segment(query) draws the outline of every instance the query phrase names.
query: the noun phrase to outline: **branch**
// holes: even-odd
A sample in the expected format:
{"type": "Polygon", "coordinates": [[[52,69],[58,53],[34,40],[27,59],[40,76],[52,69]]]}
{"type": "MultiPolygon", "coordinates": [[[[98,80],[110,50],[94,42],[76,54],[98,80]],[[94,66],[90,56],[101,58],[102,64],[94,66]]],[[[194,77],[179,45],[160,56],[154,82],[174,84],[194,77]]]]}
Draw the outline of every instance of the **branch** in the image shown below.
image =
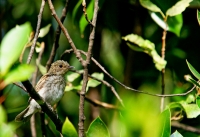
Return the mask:
{"type": "MultiPolygon", "coordinates": [[[[123,108],[110,104],[103,102],[100,101],[95,99],[90,99],[89,97],[85,96],[85,100],[87,101],[95,106],[103,107],[103,108],[116,110],[120,111],[124,109],[123,108]]],[[[79,94],[81,93],[77,92],[78,95],[81,95],[79,94]]]]}
{"type": "MultiPolygon", "coordinates": [[[[92,76],[89,74],[88,73],[88,77],[89,77],[95,80],[100,82],[110,88],[113,93],[119,101],[122,106],[124,107],[123,101],[122,100],[118,94],[117,93],[115,89],[111,84],[104,80],[101,80],[92,76]]],[[[83,72],[80,72],[76,70],[69,70],[72,71],[81,75],[83,75],[83,72]]],[[[82,50],[81,52],[83,52],[82,50]]]]}
{"type": "MultiPolygon", "coordinates": [[[[119,81],[106,71],[102,65],[101,67],[101,65],[97,60],[92,57],[91,58],[91,59],[103,72],[116,82],[123,87],[128,90],[133,91],[139,93],[145,94],[158,97],[167,97],[180,96],[184,96],[192,92],[196,86],[194,85],[191,89],[184,93],[174,94],[164,94],[166,95],[158,94],[154,94],[147,92],[135,89],[132,88],[125,85],[119,81]]],[[[68,49],[70,50],[66,50],[61,56],[62,56],[67,53],[69,53],[73,51],[72,49],[68,49]]],[[[82,54],[87,55],[84,51],[79,50],[82,54]]]]}
{"type": "MultiPolygon", "coordinates": [[[[166,42],[167,28],[167,17],[164,18],[165,26],[166,26],[164,30],[163,29],[162,43],[161,56],[164,61],[165,57],[165,53],[166,47],[166,42]]],[[[161,72],[161,91],[162,89],[161,94],[164,95],[165,93],[165,68],[163,68],[161,72]]],[[[160,111],[162,112],[164,108],[164,97],[161,97],[160,111]]]]}
{"type": "MultiPolygon", "coordinates": [[[[61,28],[58,24],[57,28],[56,33],[54,40],[54,41],[51,52],[48,62],[47,61],[46,67],[47,71],[48,71],[53,61],[57,50],[59,46],[59,40],[61,32],[61,28]]],[[[68,6],[69,0],[66,0],[65,6],[64,7],[62,11],[62,15],[60,19],[60,20],[63,25],[64,20],[65,20],[68,9],[68,6]]]]}
{"type": "Polygon", "coordinates": [[[83,0],[82,4],[83,8],[84,15],[86,20],[87,20],[89,24],[93,26],[92,22],[88,19],[87,13],[86,8],[87,10],[86,6],[86,2],[87,1],[83,0]]]}
{"type": "Polygon", "coordinates": [[[172,121],[171,125],[174,127],[182,129],[186,131],[192,132],[195,133],[200,134],[200,129],[198,128],[193,127],[188,125],[186,125],[182,123],[180,123],[176,121],[172,121]]]}
{"type": "Polygon", "coordinates": [[[86,59],[86,61],[82,63],[82,64],[84,68],[83,79],[83,83],[82,88],[80,94],[79,112],[79,125],[78,123],[79,129],[79,137],[84,137],[84,120],[85,122],[84,109],[85,97],[87,84],[88,80],[88,64],[90,63],[92,51],[93,46],[94,42],[95,34],[96,25],[98,10],[99,9],[98,4],[98,0],[95,0],[94,11],[92,23],[93,24],[89,39],[89,43],[86,59]]]}
{"type": "Polygon", "coordinates": [[[43,112],[45,112],[51,119],[54,123],[56,127],[56,128],[60,133],[62,128],[63,123],[61,121],[57,116],[46,103],[39,95],[35,90],[30,82],[28,80],[23,82],[22,83],[30,95],[30,97],[34,99],[38,104],[40,104],[41,107],[43,112]]]}
{"type": "Polygon", "coordinates": [[[51,0],[48,0],[49,7],[51,11],[53,16],[56,20],[61,28],[62,31],[68,40],[68,41],[72,48],[76,56],[81,63],[82,64],[84,64],[84,61],[81,56],[79,52],[78,52],[76,47],[71,38],[67,30],[62,23],[58,17],[56,13],[53,5],[51,0]]]}
{"type": "Polygon", "coordinates": [[[40,31],[40,27],[42,18],[42,15],[46,1],[47,0],[42,0],[42,1],[39,14],[38,17],[38,19],[36,31],[33,41],[29,55],[27,60],[27,64],[30,64],[34,51],[38,37],[40,31]]]}

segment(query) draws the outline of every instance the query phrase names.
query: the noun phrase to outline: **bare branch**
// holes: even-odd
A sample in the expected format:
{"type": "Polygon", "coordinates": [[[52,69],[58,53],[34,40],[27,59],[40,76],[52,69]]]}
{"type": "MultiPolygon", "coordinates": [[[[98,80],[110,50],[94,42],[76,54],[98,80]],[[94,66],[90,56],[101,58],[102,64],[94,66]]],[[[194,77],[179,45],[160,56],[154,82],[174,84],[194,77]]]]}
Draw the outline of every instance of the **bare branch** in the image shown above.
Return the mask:
{"type": "Polygon", "coordinates": [[[62,23],[58,17],[56,13],[53,5],[51,0],[48,0],[49,7],[51,11],[53,16],[56,20],[61,28],[62,31],[68,40],[68,41],[72,48],[76,56],[81,63],[82,64],[84,64],[84,61],[81,56],[79,52],[78,52],[76,47],[71,38],[67,30],[62,23]]]}
{"type": "Polygon", "coordinates": [[[98,6],[98,0],[95,0],[95,2],[93,18],[92,22],[93,26],[90,34],[89,40],[88,53],[87,51],[86,61],[82,63],[82,64],[84,68],[83,79],[83,83],[82,88],[80,94],[79,112],[79,125],[78,123],[79,129],[79,137],[84,137],[84,120],[85,122],[84,109],[85,97],[87,84],[88,80],[88,64],[90,63],[92,51],[93,46],[94,42],[95,33],[97,17],[99,7],[98,6]]]}
{"type": "MultiPolygon", "coordinates": [[[[85,96],[85,100],[87,101],[95,106],[103,107],[103,108],[116,110],[120,111],[124,109],[123,108],[110,104],[103,102],[100,101],[95,99],[90,99],[89,97],[85,96]]],[[[78,95],[81,95],[79,94],[81,93],[77,92],[78,95]]]]}
{"type": "MultiPolygon", "coordinates": [[[[56,54],[56,52],[59,46],[59,40],[61,32],[61,28],[58,24],[55,36],[54,41],[51,52],[49,59],[47,62],[46,67],[47,71],[48,71],[53,61],[56,54]]],[[[64,7],[62,11],[62,15],[60,19],[61,23],[63,23],[66,17],[66,15],[67,13],[69,0],[66,0],[65,6],[64,7]]]]}
{"type": "MultiPolygon", "coordinates": [[[[122,106],[124,107],[123,101],[122,100],[118,94],[117,93],[115,89],[111,84],[104,80],[101,80],[92,76],[89,74],[88,73],[88,77],[89,77],[95,80],[100,82],[110,88],[113,93],[119,101],[122,106]]],[[[76,70],[70,70],[72,71],[79,74],[83,75],[83,72],[80,72],[76,70]]],[[[82,50],[81,52],[83,52],[82,50]]]]}
{"type": "Polygon", "coordinates": [[[200,129],[198,128],[193,127],[182,123],[180,123],[176,121],[172,121],[171,125],[174,127],[182,129],[186,131],[187,131],[195,133],[200,134],[200,129]]]}
{"type": "MultiPolygon", "coordinates": [[[[97,60],[92,57],[91,58],[91,59],[103,72],[116,82],[123,87],[128,90],[134,91],[135,92],[149,95],[153,96],[162,97],[167,97],[180,96],[184,96],[192,92],[196,86],[194,85],[191,89],[184,93],[174,94],[167,94],[163,95],[159,94],[155,94],[143,91],[142,91],[135,89],[132,88],[125,85],[119,81],[106,71],[102,65],[101,67],[101,65],[97,60]]],[[[62,55],[62,56],[67,53],[69,53],[73,51],[72,49],[68,49],[70,50],[66,50],[62,55]]],[[[87,55],[84,51],[79,50],[82,54],[87,55]]]]}
{"type": "Polygon", "coordinates": [[[88,19],[87,13],[86,9],[87,10],[86,6],[86,2],[87,1],[83,0],[82,4],[83,8],[84,15],[86,20],[87,20],[89,24],[93,26],[92,22],[88,19]]]}
{"type": "Polygon", "coordinates": [[[27,64],[30,64],[34,51],[38,37],[40,30],[41,23],[42,17],[42,15],[46,1],[47,0],[42,0],[42,1],[39,14],[38,17],[38,19],[36,31],[33,41],[29,55],[27,60],[27,64]]]}
{"type": "MultiPolygon", "coordinates": [[[[162,43],[161,56],[163,60],[165,59],[165,55],[166,43],[167,27],[167,17],[164,18],[165,23],[165,27],[166,26],[164,30],[163,29],[162,43]]],[[[165,93],[165,68],[163,68],[161,72],[161,94],[164,95],[165,93]]],[[[162,112],[164,108],[164,97],[161,97],[160,111],[162,112]]]]}

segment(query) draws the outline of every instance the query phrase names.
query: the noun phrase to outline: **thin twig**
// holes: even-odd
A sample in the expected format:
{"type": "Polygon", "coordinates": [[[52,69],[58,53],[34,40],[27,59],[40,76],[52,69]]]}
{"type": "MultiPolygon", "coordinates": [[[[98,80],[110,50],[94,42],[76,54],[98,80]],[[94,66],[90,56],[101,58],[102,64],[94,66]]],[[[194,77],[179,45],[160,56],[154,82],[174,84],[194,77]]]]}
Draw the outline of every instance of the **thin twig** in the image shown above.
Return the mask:
{"type": "MultiPolygon", "coordinates": [[[[164,30],[163,29],[162,43],[161,56],[163,60],[165,59],[165,55],[166,43],[167,27],[167,17],[164,18],[165,23],[165,27],[166,26],[164,30]]],[[[165,69],[164,67],[161,71],[161,94],[164,95],[165,93],[165,69]]],[[[164,108],[164,97],[161,97],[160,111],[162,112],[164,108]]]]}
{"type": "MultiPolygon", "coordinates": [[[[45,45],[45,44],[43,41],[41,44],[41,52],[40,50],[37,60],[36,58],[37,63],[35,64],[40,64],[41,59],[44,51],[45,45]]],[[[35,73],[33,75],[32,81],[32,85],[35,87],[37,79],[38,71],[39,69],[37,65],[35,73]]]]}
{"type": "Polygon", "coordinates": [[[84,67],[83,79],[83,83],[82,88],[80,94],[79,112],[79,124],[78,122],[79,130],[79,137],[84,137],[84,120],[85,122],[84,109],[85,97],[87,84],[88,80],[88,64],[90,63],[92,51],[93,46],[94,42],[95,34],[96,25],[98,10],[99,9],[98,4],[98,0],[95,0],[94,7],[94,11],[92,23],[93,24],[89,39],[89,43],[86,59],[86,61],[82,63],[83,69],[84,67]]]}
{"type": "MultiPolygon", "coordinates": [[[[117,93],[115,89],[111,84],[104,80],[99,79],[94,77],[89,74],[88,73],[88,77],[89,77],[95,80],[100,82],[110,88],[113,93],[119,101],[122,106],[124,107],[123,101],[122,100],[118,94],[117,93]]],[[[83,75],[83,72],[80,72],[76,70],[69,70],[76,73],[77,73],[81,75],[83,75]]]]}
{"type": "MultiPolygon", "coordinates": [[[[155,94],[139,90],[135,89],[132,88],[125,85],[119,81],[106,71],[102,65],[101,67],[101,65],[97,60],[92,57],[91,58],[91,59],[103,72],[116,82],[123,87],[128,90],[133,91],[139,93],[145,94],[158,97],[167,97],[180,96],[184,96],[192,92],[196,86],[194,85],[191,89],[184,93],[174,94],[164,94],[166,95],[159,94],[155,94]]],[[[73,49],[68,49],[70,50],[66,50],[61,56],[62,56],[67,53],[69,53],[73,51],[73,49]]],[[[79,50],[82,54],[86,55],[84,51],[79,50]]]]}
{"type": "MultiPolygon", "coordinates": [[[[56,52],[59,46],[59,40],[61,32],[61,28],[58,24],[55,36],[54,41],[51,52],[49,59],[47,62],[46,67],[47,71],[48,71],[53,61],[56,54],[56,52]]],[[[63,23],[66,17],[67,12],[68,10],[68,6],[69,0],[66,0],[65,6],[64,7],[62,11],[62,15],[60,19],[61,23],[63,23]]]]}
{"type": "Polygon", "coordinates": [[[93,26],[92,22],[88,19],[87,13],[86,8],[87,10],[86,6],[86,2],[87,1],[83,0],[82,4],[83,8],[83,12],[86,20],[87,20],[89,24],[93,26]]]}
{"type": "Polygon", "coordinates": [[[19,84],[15,82],[13,84],[24,90],[26,92],[27,92],[26,88],[22,85],[19,84]]]}
{"type": "MultiPolygon", "coordinates": [[[[33,114],[33,117],[32,115],[30,123],[31,129],[31,133],[33,137],[36,137],[37,133],[36,132],[35,122],[36,124],[35,119],[35,114],[33,114]]],[[[43,41],[40,46],[41,50],[39,53],[37,60],[38,63],[36,64],[40,64],[40,60],[41,61],[45,46],[45,44],[43,41]]],[[[38,71],[39,70],[38,66],[37,66],[35,71],[33,75],[32,82],[33,87],[35,87],[37,79],[38,71]]],[[[45,133],[45,130],[44,131],[42,130],[42,133],[45,133]]],[[[45,129],[45,128],[42,127],[42,129],[45,129]]],[[[43,125],[42,123],[41,127],[43,125]]]]}
{"type": "MultiPolygon", "coordinates": [[[[89,98],[90,97],[85,96],[85,100],[94,105],[94,106],[98,106],[106,109],[111,109],[120,111],[124,109],[122,108],[121,107],[110,104],[103,102],[102,102],[98,100],[89,98]]],[[[77,92],[78,95],[81,95],[79,94],[81,93],[77,92]]]]}
{"type": "Polygon", "coordinates": [[[174,127],[182,129],[186,131],[187,131],[195,133],[200,134],[200,129],[198,128],[193,127],[182,123],[180,123],[176,121],[172,121],[171,125],[174,127]]]}
{"type": "Polygon", "coordinates": [[[38,37],[40,30],[41,23],[42,17],[42,15],[46,1],[47,0],[42,0],[42,1],[39,14],[38,17],[38,19],[36,31],[33,41],[29,55],[27,60],[27,64],[30,64],[34,51],[38,37]]]}
{"type": "Polygon", "coordinates": [[[53,5],[51,0],[48,0],[49,7],[52,13],[52,15],[56,20],[61,28],[62,31],[68,40],[68,41],[72,48],[76,56],[81,63],[82,64],[84,64],[84,61],[80,54],[80,52],[78,52],[76,47],[69,34],[67,30],[58,17],[56,13],[53,5]]]}
{"type": "Polygon", "coordinates": [[[31,117],[30,121],[31,135],[33,137],[37,137],[37,134],[35,124],[35,114],[31,117]]]}

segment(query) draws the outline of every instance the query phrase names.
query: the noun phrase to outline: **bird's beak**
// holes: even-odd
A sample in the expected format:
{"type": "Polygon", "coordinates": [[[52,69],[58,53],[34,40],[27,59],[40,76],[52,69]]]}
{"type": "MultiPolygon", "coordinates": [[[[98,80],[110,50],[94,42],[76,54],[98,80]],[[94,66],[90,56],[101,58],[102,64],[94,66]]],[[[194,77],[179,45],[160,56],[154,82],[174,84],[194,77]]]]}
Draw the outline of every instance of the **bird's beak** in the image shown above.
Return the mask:
{"type": "Polygon", "coordinates": [[[68,69],[71,70],[75,68],[74,66],[69,66],[68,69]]]}

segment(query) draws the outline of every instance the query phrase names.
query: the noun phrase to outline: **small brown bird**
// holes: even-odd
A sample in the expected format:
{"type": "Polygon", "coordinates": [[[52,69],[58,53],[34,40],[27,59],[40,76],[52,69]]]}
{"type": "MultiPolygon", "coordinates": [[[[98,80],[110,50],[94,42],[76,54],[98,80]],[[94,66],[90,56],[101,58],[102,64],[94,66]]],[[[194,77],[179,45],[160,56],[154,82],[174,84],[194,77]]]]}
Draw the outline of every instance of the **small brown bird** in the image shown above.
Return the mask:
{"type": "MultiPolygon", "coordinates": [[[[36,86],[35,89],[43,99],[48,104],[52,106],[56,104],[62,98],[66,84],[65,78],[64,76],[68,70],[69,70],[75,67],[70,66],[67,62],[62,60],[59,60],[51,64],[51,66],[48,72],[48,73],[41,77],[36,86]]],[[[30,119],[32,115],[39,111],[41,111],[41,108],[39,104],[33,99],[31,99],[30,102],[29,106],[19,114],[16,116],[15,121],[19,122],[24,121],[26,121],[30,119]]]]}

